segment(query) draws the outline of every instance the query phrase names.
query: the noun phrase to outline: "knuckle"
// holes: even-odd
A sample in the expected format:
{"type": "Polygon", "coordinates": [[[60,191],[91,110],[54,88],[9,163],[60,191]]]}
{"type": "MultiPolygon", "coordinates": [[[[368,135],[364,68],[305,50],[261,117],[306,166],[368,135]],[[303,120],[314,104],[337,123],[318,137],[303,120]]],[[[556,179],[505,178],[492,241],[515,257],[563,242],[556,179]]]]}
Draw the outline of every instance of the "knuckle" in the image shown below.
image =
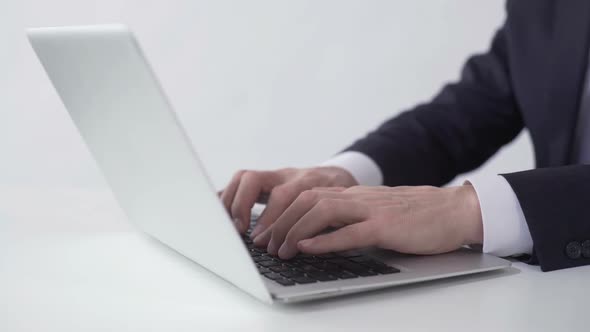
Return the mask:
{"type": "Polygon", "coordinates": [[[245,171],[242,175],[243,178],[245,179],[252,180],[256,180],[259,176],[259,172],[255,171],[248,170],[250,171],[245,171]]]}
{"type": "Polygon", "coordinates": [[[235,181],[240,179],[247,171],[248,170],[241,169],[243,170],[238,170],[234,175],[232,179],[233,180],[235,181]]]}
{"type": "Polygon", "coordinates": [[[314,202],[317,198],[317,194],[315,191],[311,190],[305,190],[299,195],[298,200],[302,201],[304,203],[310,203],[314,202]]]}
{"type": "Polygon", "coordinates": [[[231,215],[234,217],[238,216],[240,214],[241,210],[241,209],[237,204],[233,204],[231,207],[231,215]]]}
{"type": "Polygon", "coordinates": [[[331,199],[321,199],[316,205],[315,209],[316,208],[320,214],[324,215],[328,215],[334,211],[335,207],[335,200],[331,199]]]}
{"type": "Polygon", "coordinates": [[[282,234],[283,233],[280,226],[279,226],[275,223],[273,228],[271,231],[270,242],[274,243],[278,243],[281,242],[282,234]]]}
{"type": "Polygon", "coordinates": [[[364,186],[360,186],[361,185],[357,186],[353,186],[346,189],[345,192],[349,193],[353,193],[362,191],[364,188],[364,186]]]}
{"type": "Polygon", "coordinates": [[[288,244],[289,245],[295,245],[297,241],[297,238],[293,231],[289,231],[286,236],[284,242],[288,244]]]}
{"type": "Polygon", "coordinates": [[[305,173],[306,177],[317,177],[321,175],[322,173],[322,171],[318,168],[308,168],[305,173]]]}
{"type": "Polygon", "coordinates": [[[288,167],[284,168],[277,170],[277,173],[290,174],[297,172],[297,169],[293,167],[288,167]]]}
{"type": "Polygon", "coordinates": [[[282,201],[287,200],[290,194],[291,190],[288,185],[281,185],[274,187],[271,191],[271,198],[274,200],[282,201]]]}
{"type": "Polygon", "coordinates": [[[231,212],[232,216],[236,216],[240,214],[243,210],[243,203],[239,200],[234,200],[231,204],[231,212]]]}
{"type": "Polygon", "coordinates": [[[319,171],[314,169],[307,172],[306,173],[303,177],[301,181],[309,188],[316,187],[322,184],[322,175],[319,171]]]}
{"type": "Polygon", "coordinates": [[[293,178],[298,172],[299,171],[295,168],[282,168],[277,170],[271,171],[279,178],[283,180],[281,181],[286,181],[289,179],[293,178]]]}

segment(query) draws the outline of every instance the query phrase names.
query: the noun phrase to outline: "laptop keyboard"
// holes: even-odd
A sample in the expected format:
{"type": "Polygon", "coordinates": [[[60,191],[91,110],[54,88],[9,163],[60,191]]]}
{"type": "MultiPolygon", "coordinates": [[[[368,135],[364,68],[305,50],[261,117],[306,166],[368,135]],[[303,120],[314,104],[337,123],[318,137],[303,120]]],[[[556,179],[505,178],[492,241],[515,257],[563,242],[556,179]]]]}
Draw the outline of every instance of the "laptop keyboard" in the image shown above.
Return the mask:
{"type": "Polygon", "coordinates": [[[292,286],[298,284],[310,284],[318,282],[325,282],[346,279],[391,274],[400,272],[400,270],[396,269],[357,251],[349,251],[337,253],[331,253],[320,255],[315,255],[299,254],[293,258],[288,260],[282,260],[275,256],[268,254],[264,248],[255,247],[249,236],[256,221],[253,217],[250,229],[246,233],[243,239],[260,273],[265,277],[283,286],[292,286]]]}

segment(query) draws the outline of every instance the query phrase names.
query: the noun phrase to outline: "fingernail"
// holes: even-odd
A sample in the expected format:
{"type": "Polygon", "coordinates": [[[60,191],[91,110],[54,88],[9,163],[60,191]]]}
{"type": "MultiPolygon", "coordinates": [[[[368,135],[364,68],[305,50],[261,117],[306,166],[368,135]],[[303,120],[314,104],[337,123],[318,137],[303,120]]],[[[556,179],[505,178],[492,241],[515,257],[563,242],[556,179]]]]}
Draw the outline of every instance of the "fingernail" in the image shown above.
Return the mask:
{"type": "Polygon", "coordinates": [[[289,254],[287,246],[284,244],[279,248],[278,253],[279,257],[285,259],[283,258],[288,258],[288,254],[289,254]]]}
{"type": "Polygon", "coordinates": [[[237,228],[240,229],[241,229],[242,225],[241,220],[238,218],[234,218],[233,221],[237,228]]]}
{"type": "Polygon", "coordinates": [[[261,224],[257,224],[252,231],[250,238],[253,239],[257,237],[264,229],[264,226],[261,224]]]}
{"type": "Polygon", "coordinates": [[[262,241],[262,237],[259,235],[257,236],[253,239],[253,242],[255,246],[260,246],[262,241]]]}
{"type": "Polygon", "coordinates": [[[268,245],[267,250],[268,253],[275,255],[277,254],[277,250],[276,245],[272,242],[271,241],[268,245]]]}

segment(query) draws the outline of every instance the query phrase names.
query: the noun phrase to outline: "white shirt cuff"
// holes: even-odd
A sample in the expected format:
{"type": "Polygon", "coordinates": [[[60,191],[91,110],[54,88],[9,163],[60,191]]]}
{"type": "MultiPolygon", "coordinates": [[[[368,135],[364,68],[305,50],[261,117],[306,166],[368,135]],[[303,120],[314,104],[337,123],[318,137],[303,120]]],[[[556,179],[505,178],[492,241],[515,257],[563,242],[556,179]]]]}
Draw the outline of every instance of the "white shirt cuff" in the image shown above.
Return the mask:
{"type": "Polygon", "coordinates": [[[524,254],[532,254],[533,242],[520,204],[513,190],[504,177],[499,176],[488,177],[473,181],[470,180],[477,194],[479,201],[482,215],[483,227],[483,252],[503,257],[524,254]]]}
{"type": "Polygon", "coordinates": [[[372,186],[377,186],[383,184],[383,175],[379,167],[373,159],[362,153],[354,151],[347,151],[337,155],[323,163],[319,166],[333,166],[342,168],[348,171],[359,184],[359,185],[372,186]]]}

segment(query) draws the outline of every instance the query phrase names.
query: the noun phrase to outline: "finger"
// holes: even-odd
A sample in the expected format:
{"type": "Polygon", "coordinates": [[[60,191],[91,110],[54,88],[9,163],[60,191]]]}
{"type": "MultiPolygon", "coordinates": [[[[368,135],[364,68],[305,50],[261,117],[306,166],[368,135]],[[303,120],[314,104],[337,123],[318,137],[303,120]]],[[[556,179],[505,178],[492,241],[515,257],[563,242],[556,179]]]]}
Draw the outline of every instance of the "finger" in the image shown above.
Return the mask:
{"type": "MultiPolygon", "coordinates": [[[[264,230],[258,230],[257,233],[259,234],[250,237],[253,239],[253,244],[258,247],[260,247],[267,248],[268,244],[270,241],[272,233],[272,230],[273,224],[269,225],[271,226],[267,226],[264,230]]],[[[255,228],[252,233],[253,234],[256,229],[257,228],[255,228]]]]}
{"type": "Polygon", "coordinates": [[[288,259],[296,255],[298,251],[297,244],[300,240],[311,238],[329,227],[339,227],[359,222],[368,218],[368,209],[366,205],[358,202],[342,199],[326,198],[328,199],[322,199],[316,204],[290,228],[283,241],[278,252],[280,258],[284,259],[288,259]]]}
{"type": "Polygon", "coordinates": [[[278,218],[272,228],[270,239],[268,244],[267,251],[272,254],[277,254],[280,247],[285,237],[293,225],[311,209],[321,198],[340,197],[342,194],[335,192],[326,192],[311,190],[306,190],[297,196],[295,200],[278,218]]]}
{"type": "MultiPolygon", "coordinates": [[[[252,235],[254,238],[254,245],[259,246],[267,246],[270,242],[272,233],[274,232],[276,222],[289,210],[288,216],[289,215],[293,214],[293,205],[297,206],[301,205],[302,202],[295,204],[295,201],[305,199],[307,197],[301,198],[299,196],[308,196],[312,193],[309,193],[302,195],[306,186],[305,182],[296,181],[277,187],[276,187],[270,197],[271,203],[270,201],[259,220],[259,225],[252,231],[252,235]]],[[[276,254],[276,250],[271,252],[276,254]]]]}
{"type": "Polygon", "coordinates": [[[284,184],[273,189],[266,208],[260,218],[257,227],[252,231],[251,238],[255,239],[259,237],[258,241],[253,243],[260,246],[268,244],[270,237],[268,234],[258,237],[273,224],[298,196],[302,192],[307,189],[310,189],[314,183],[317,183],[317,179],[313,176],[305,176],[284,184]]]}
{"type": "Polygon", "coordinates": [[[383,186],[364,186],[358,185],[360,186],[354,186],[347,188],[346,188],[345,192],[350,193],[357,193],[376,192],[383,192],[390,191],[394,188],[393,187],[383,186]]]}
{"type": "MultiPolygon", "coordinates": [[[[330,197],[335,198],[348,199],[352,199],[370,204],[372,206],[377,206],[392,205],[392,199],[388,197],[384,198],[383,194],[376,193],[364,194],[360,195],[356,194],[339,193],[339,195],[321,195],[318,199],[322,197],[326,198],[330,197]]],[[[268,223],[263,223],[264,225],[259,229],[260,226],[256,226],[251,235],[254,245],[260,247],[266,247],[269,245],[273,231],[273,221],[277,219],[273,216],[268,223]]],[[[292,227],[297,220],[297,218],[302,216],[304,213],[299,213],[298,215],[294,216],[285,215],[285,218],[291,220],[292,222],[288,224],[287,228],[292,227]]],[[[279,246],[280,249],[280,242],[278,244],[271,246],[271,251],[279,246]]],[[[282,209],[283,213],[285,213],[287,209],[282,209]]],[[[329,194],[329,191],[325,192],[329,194]]],[[[262,213],[264,214],[267,210],[262,213]]],[[[260,220],[258,223],[261,224],[260,220]]]]}
{"type": "Polygon", "coordinates": [[[342,187],[315,187],[311,189],[317,191],[339,192],[342,192],[348,188],[342,187]]]}
{"type": "Polygon", "coordinates": [[[271,190],[266,207],[259,218],[256,226],[251,233],[251,238],[255,238],[277,220],[278,218],[289,206],[297,197],[299,193],[303,190],[303,184],[299,182],[294,181],[277,186],[271,190]]]}
{"type": "Polygon", "coordinates": [[[223,204],[227,211],[230,212],[231,204],[233,200],[241,178],[246,171],[242,170],[237,172],[236,172],[226,187],[222,192],[220,197],[223,204]]]}
{"type": "Polygon", "coordinates": [[[327,234],[319,235],[309,239],[300,240],[297,244],[298,251],[308,254],[317,255],[333,252],[337,252],[356,249],[366,248],[377,244],[377,240],[376,236],[377,230],[373,229],[375,225],[367,221],[349,225],[327,234]]]}
{"type": "Polygon", "coordinates": [[[275,184],[276,176],[273,172],[262,172],[248,171],[243,174],[231,205],[231,215],[237,225],[240,232],[245,232],[249,225],[251,214],[251,210],[259,196],[266,191],[270,191],[274,184],[275,184]]]}
{"type": "Polygon", "coordinates": [[[299,198],[303,193],[303,188],[307,186],[303,184],[294,190],[295,193],[302,193],[290,197],[288,204],[281,204],[279,208],[273,208],[274,204],[269,204],[263,214],[264,220],[258,223],[264,226],[257,226],[252,233],[252,237],[256,246],[261,247],[270,246],[269,252],[274,254],[277,253],[283,238],[287,233],[291,226],[301,217],[321,198],[340,198],[344,195],[342,191],[346,188],[336,187],[318,187],[311,190],[305,195],[316,195],[313,197],[303,197],[299,198]],[[276,229],[281,227],[285,230],[277,230],[276,243],[270,244],[272,236],[276,229]],[[275,227],[279,218],[284,221],[278,223],[280,226],[275,227]],[[296,205],[295,202],[297,199],[301,200],[296,205]],[[335,190],[323,190],[332,188],[335,190]]]}

